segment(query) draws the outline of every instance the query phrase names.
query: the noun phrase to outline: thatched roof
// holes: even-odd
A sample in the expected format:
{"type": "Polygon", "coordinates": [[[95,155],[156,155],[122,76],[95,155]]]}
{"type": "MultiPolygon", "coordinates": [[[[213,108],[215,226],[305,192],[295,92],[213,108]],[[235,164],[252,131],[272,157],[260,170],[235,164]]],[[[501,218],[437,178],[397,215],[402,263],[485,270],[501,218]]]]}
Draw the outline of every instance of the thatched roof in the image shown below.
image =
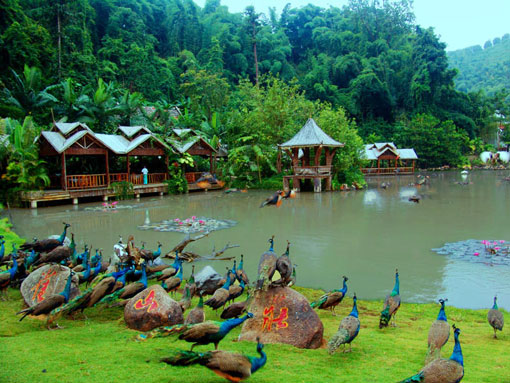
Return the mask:
{"type": "Polygon", "coordinates": [[[297,134],[292,138],[279,146],[283,148],[308,147],[322,146],[331,147],[343,147],[345,144],[337,141],[332,138],[323,131],[316,123],[311,117],[297,134]]]}

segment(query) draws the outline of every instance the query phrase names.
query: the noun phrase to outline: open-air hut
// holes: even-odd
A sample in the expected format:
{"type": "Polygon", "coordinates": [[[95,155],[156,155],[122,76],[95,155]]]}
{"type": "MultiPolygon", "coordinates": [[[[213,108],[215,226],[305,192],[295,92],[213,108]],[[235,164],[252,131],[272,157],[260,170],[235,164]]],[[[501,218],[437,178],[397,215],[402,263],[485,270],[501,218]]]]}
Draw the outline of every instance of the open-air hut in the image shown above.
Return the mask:
{"type": "Polygon", "coordinates": [[[322,192],[321,180],[325,179],[325,188],[327,191],[331,190],[332,176],[332,164],[337,148],[346,145],[335,140],[325,133],[316,123],[311,117],[297,134],[292,138],[278,147],[285,151],[291,159],[292,165],[292,175],[283,177],[284,189],[289,190],[289,181],[292,180],[292,186],[296,191],[300,191],[301,186],[300,184],[301,180],[312,179],[314,184],[314,192],[322,192]]]}
{"type": "MultiPolygon", "coordinates": [[[[142,174],[132,174],[130,170],[130,156],[158,156],[167,162],[167,151],[169,147],[155,136],[146,127],[119,127],[120,134],[104,134],[94,133],[85,123],[75,122],[73,123],[55,123],[49,131],[43,131],[38,139],[41,157],[57,157],[61,169],[60,176],[60,185],[62,190],[100,188],[109,187],[110,183],[120,181],[129,181],[136,185],[143,184],[142,174]],[[96,161],[97,165],[103,164],[104,171],[96,174],[67,174],[67,159],[71,156],[99,156],[96,161]],[[126,173],[110,173],[110,161],[112,155],[126,156],[126,173]]],[[[149,183],[159,183],[167,178],[167,170],[163,173],[155,173],[149,174],[149,183]]]]}
{"type": "Polygon", "coordinates": [[[364,159],[370,161],[369,166],[361,169],[365,175],[394,175],[413,174],[415,167],[415,161],[419,158],[413,149],[398,149],[394,143],[387,142],[385,143],[377,143],[365,145],[364,159]]]}

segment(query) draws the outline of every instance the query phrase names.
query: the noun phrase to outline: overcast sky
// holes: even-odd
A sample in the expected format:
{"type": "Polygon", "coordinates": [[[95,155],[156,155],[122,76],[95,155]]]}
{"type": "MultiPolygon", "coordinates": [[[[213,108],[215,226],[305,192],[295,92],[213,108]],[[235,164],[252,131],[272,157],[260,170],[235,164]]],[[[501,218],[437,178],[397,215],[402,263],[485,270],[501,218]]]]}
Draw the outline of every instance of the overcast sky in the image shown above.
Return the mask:
{"type": "MultiPolygon", "coordinates": [[[[436,34],[441,36],[441,41],[447,44],[447,50],[454,50],[476,45],[483,45],[488,40],[492,40],[496,37],[501,37],[506,33],[510,33],[510,0],[414,0],[414,9],[417,23],[424,27],[434,27],[436,34]]],[[[341,7],[347,4],[348,0],[221,0],[221,4],[228,6],[230,12],[241,12],[249,5],[253,5],[257,11],[267,13],[268,7],[276,7],[278,15],[285,5],[290,2],[293,7],[300,7],[309,3],[326,8],[331,5],[341,7]]],[[[205,0],[194,0],[200,6],[204,6],[205,0]]]]}

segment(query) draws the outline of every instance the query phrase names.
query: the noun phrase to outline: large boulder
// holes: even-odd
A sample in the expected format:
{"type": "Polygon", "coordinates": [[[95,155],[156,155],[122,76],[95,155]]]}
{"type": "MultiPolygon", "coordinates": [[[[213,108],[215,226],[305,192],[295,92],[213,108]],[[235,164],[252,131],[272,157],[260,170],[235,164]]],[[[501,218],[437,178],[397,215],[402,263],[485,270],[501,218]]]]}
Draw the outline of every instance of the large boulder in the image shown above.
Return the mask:
{"type": "Polygon", "coordinates": [[[125,307],[124,314],[124,318],[126,323],[129,328],[144,332],[162,326],[171,326],[177,324],[183,323],[183,312],[178,302],[174,301],[160,285],[154,285],[139,293],[128,301],[125,307]]]}
{"type": "MultiPolygon", "coordinates": [[[[30,273],[28,277],[22,282],[20,290],[26,304],[30,307],[43,301],[45,298],[55,294],[59,294],[64,290],[70,271],[68,267],[56,264],[45,265],[30,273]]],[[[77,274],[72,279],[70,298],[71,299],[78,295],[80,292],[79,287],[79,280],[77,274]]]]}
{"type": "Polygon", "coordinates": [[[323,346],[323,324],[304,296],[294,290],[287,287],[275,287],[266,291],[260,290],[256,292],[254,298],[248,311],[254,314],[254,318],[244,323],[239,340],[256,341],[258,337],[262,343],[281,343],[290,344],[296,347],[314,349],[323,346]]]}
{"type": "Polygon", "coordinates": [[[218,283],[219,284],[223,277],[218,273],[210,266],[205,266],[200,272],[195,275],[195,281],[199,294],[204,295],[212,295],[218,287],[218,283]]]}

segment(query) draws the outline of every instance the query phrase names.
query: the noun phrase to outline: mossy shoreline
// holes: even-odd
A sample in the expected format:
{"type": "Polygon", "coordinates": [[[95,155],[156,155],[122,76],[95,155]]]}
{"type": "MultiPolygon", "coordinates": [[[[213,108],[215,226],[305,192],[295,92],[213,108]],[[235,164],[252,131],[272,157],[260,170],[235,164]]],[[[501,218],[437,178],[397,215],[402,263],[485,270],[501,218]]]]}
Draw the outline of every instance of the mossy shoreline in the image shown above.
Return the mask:
{"type": "MultiPolygon", "coordinates": [[[[0,346],[4,368],[0,369],[0,382],[16,383],[31,382],[157,382],[220,382],[225,381],[203,367],[171,367],[159,362],[160,357],[168,356],[178,349],[190,349],[188,343],[170,338],[153,339],[139,343],[132,340],[138,332],[127,329],[124,323],[122,308],[92,309],[85,310],[86,318],[77,314],[75,320],[62,319],[58,322],[65,329],[49,331],[44,327],[44,321],[29,317],[20,323],[15,313],[23,306],[20,291],[9,289],[9,301],[0,303],[0,346]]],[[[427,348],[427,336],[430,325],[437,317],[440,304],[412,304],[404,302],[397,316],[397,327],[378,329],[379,313],[383,302],[358,300],[361,325],[360,334],[354,342],[352,353],[338,352],[330,357],[326,349],[304,350],[285,345],[268,344],[265,348],[268,356],[268,363],[248,381],[267,382],[396,382],[412,375],[422,368],[427,348]]],[[[449,324],[455,323],[462,331],[460,339],[465,359],[465,375],[463,382],[504,382],[510,374],[510,355],[507,351],[510,337],[505,330],[495,339],[486,318],[488,310],[468,310],[446,306],[449,324]]],[[[328,311],[318,310],[319,315],[324,325],[324,338],[329,339],[336,331],[339,323],[352,309],[352,299],[348,296],[337,309],[337,317],[328,311]]],[[[220,349],[256,355],[255,344],[248,342],[235,342],[241,330],[237,328],[220,343],[220,349]]],[[[310,300],[319,297],[322,290],[295,288],[310,300]]],[[[453,335],[441,353],[448,358],[453,350],[453,335]]],[[[219,315],[206,308],[206,319],[219,320],[219,315]]],[[[198,346],[197,351],[211,350],[213,346],[198,346]]]]}

